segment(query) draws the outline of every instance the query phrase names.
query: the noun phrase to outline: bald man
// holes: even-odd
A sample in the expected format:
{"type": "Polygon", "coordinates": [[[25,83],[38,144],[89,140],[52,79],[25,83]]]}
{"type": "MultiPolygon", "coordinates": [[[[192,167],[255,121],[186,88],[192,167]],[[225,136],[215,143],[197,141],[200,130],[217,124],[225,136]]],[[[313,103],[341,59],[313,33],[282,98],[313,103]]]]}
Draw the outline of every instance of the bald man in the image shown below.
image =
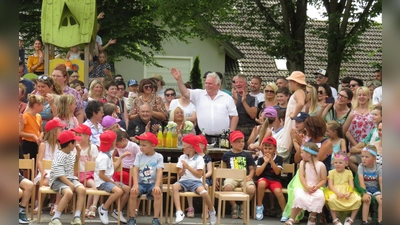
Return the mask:
{"type": "Polygon", "coordinates": [[[157,135],[158,130],[161,126],[161,122],[152,118],[153,113],[152,108],[148,103],[144,103],[139,109],[139,117],[135,119],[134,119],[129,122],[128,131],[127,131],[130,137],[135,137],[133,136],[139,135],[145,132],[151,132],[157,135]]]}

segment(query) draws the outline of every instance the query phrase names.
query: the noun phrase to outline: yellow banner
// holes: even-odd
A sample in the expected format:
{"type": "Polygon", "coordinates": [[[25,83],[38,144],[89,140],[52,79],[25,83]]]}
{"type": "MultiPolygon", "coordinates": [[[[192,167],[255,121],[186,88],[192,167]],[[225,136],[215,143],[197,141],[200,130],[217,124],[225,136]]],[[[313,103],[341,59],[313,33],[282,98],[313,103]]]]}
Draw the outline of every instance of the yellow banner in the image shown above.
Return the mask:
{"type": "MultiPolygon", "coordinates": [[[[70,61],[70,64],[68,63],[67,67],[69,67],[73,70],[78,72],[79,76],[79,80],[80,80],[85,83],[84,78],[84,74],[85,70],[84,65],[84,61],[79,59],[75,59],[70,61]]],[[[68,62],[64,59],[60,58],[56,58],[49,61],[49,74],[50,76],[52,72],[55,67],[60,64],[65,64],[68,62]]]]}

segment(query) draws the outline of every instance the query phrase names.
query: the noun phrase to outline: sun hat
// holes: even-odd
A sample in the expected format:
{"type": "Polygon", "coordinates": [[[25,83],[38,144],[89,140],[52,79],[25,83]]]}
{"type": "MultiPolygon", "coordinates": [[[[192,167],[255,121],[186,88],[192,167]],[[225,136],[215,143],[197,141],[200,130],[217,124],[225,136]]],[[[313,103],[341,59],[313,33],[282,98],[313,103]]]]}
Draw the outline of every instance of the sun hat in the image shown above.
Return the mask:
{"type": "Polygon", "coordinates": [[[262,142],[262,144],[271,144],[275,146],[275,147],[277,146],[277,142],[275,138],[270,136],[265,138],[264,139],[262,142]]]}
{"type": "Polygon", "coordinates": [[[111,127],[117,123],[120,122],[120,119],[115,118],[111,116],[107,115],[108,116],[104,116],[101,122],[101,125],[106,129],[110,128],[111,127]]]}
{"type": "Polygon", "coordinates": [[[193,147],[197,153],[201,153],[203,151],[200,148],[199,144],[200,142],[199,138],[196,135],[192,134],[188,134],[184,136],[183,135],[182,142],[184,142],[191,145],[192,147],[193,145],[193,147]]]}
{"type": "Polygon", "coordinates": [[[268,118],[276,118],[277,116],[277,111],[274,107],[270,106],[266,107],[263,111],[263,115],[268,118]]]}
{"type": "Polygon", "coordinates": [[[237,130],[233,131],[230,135],[229,140],[230,138],[230,142],[234,142],[236,140],[240,138],[244,138],[244,134],[239,130],[237,130]]]}
{"type": "Polygon", "coordinates": [[[70,130],[73,131],[77,133],[81,133],[86,134],[90,136],[92,135],[92,131],[91,131],[90,127],[84,124],[81,124],[77,127],[70,130]]]}
{"type": "Polygon", "coordinates": [[[288,80],[292,80],[298,83],[303,85],[307,85],[304,73],[303,73],[300,71],[293,71],[291,75],[285,79],[288,80]]]}
{"type": "Polygon", "coordinates": [[[59,127],[63,128],[67,126],[68,125],[63,123],[58,119],[53,119],[49,121],[48,121],[45,126],[45,131],[48,132],[53,129],[57,127],[59,127]]]}
{"type": "Polygon", "coordinates": [[[161,85],[164,86],[165,86],[165,81],[163,79],[162,75],[158,74],[154,74],[150,77],[156,79],[160,81],[161,81],[161,85]]]}
{"type": "Polygon", "coordinates": [[[100,134],[100,142],[99,151],[106,152],[110,151],[114,141],[116,140],[116,136],[117,137],[115,132],[111,130],[107,130],[100,134]]]}
{"type": "Polygon", "coordinates": [[[77,136],[75,136],[74,132],[73,132],[69,130],[64,130],[66,131],[62,131],[58,137],[58,140],[60,144],[63,144],[68,142],[69,141],[73,140],[77,141],[81,140],[81,137],[77,136]]]}
{"type": "Polygon", "coordinates": [[[158,145],[158,139],[153,133],[149,132],[146,132],[144,133],[139,136],[136,136],[134,137],[138,140],[143,140],[150,141],[152,144],[157,145],[158,145]]]}

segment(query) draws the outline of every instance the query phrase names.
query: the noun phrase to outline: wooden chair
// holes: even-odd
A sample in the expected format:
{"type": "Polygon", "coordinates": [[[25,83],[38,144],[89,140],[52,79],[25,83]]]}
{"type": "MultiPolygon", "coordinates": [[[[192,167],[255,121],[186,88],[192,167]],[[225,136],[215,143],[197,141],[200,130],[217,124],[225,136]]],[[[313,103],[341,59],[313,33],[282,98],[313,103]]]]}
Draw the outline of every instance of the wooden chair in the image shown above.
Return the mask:
{"type": "MultiPolygon", "coordinates": [[[[44,194],[57,194],[59,193],[54,191],[49,187],[51,186],[44,186],[42,185],[44,177],[44,174],[42,174],[40,181],[40,186],[38,192],[38,218],[37,220],[40,224],[40,222],[42,207],[43,202],[41,200],[41,195],[44,194]]],[[[44,170],[50,170],[52,166],[52,160],[47,160],[43,159],[42,161],[42,165],[44,170]]],[[[75,195],[76,197],[75,192],[72,198],[73,200],[73,212],[75,212],[75,202],[76,200],[75,195]]],[[[84,218],[84,214],[82,217],[84,218]]]]}
{"type": "MultiPolygon", "coordinates": [[[[86,188],[86,181],[87,183],[86,177],[86,173],[90,171],[94,171],[96,166],[96,163],[91,161],[87,161],[85,162],[84,179],[84,185],[86,188]]],[[[86,195],[92,195],[109,196],[112,194],[103,190],[91,189],[86,189],[86,195]]],[[[121,204],[121,198],[118,198],[117,208],[118,212],[118,225],[120,225],[120,220],[121,204]]],[[[115,168],[115,171],[120,170],[121,172],[122,168],[122,162],[116,170],[115,168]]],[[[85,219],[84,215],[83,218],[82,222],[84,225],[85,219]]],[[[84,210],[86,207],[86,200],[84,203],[84,210]]]]}
{"type": "MultiPolygon", "coordinates": [[[[284,165],[283,163],[283,168],[281,172],[281,174],[287,174],[291,173],[294,174],[295,172],[295,165],[293,164],[289,164],[285,163],[284,165]]],[[[257,196],[257,191],[255,192],[254,201],[253,216],[255,220],[256,216],[257,196]]],[[[287,188],[282,188],[282,190],[283,194],[287,194],[287,188]]],[[[268,189],[265,189],[265,193],[270,193],[272,192],[268,189]]]]}
{"type": "Polygon", "coordinates": [[[22,155],[24,156],[24,159],[30,159],[30,153],[22,155]]]}
{"type": "MultiPolygon", "coordinates": [[[[250,224],[250,196],[246,193],[247,188],[244,184],[241,192],[235,191],[227,192],[227,191],[215,191],[215,185],[213,185],[213,190],[214,196],[218,201],[217,224],[221,224],[220,219],[221,221],[221,204],[225,201],[243,201],[244,209],[243,221],[246,225],[250,224]]],[[[213,172],[213,184],[215,184],[218,179],[230,178],[231,179],[241,179],[246,180],[246,170],[232,169],[220,168],[216,168],[213,172]]],[[[222,190],[222,182],[220,182],[220,186],[222,190]]]]}
{"type": "MultiPolygon", "coordinates": [[[[169,190],[167,197],[167,198],[171,197],[170,208],[170,214],[169,218],[170,218],[169,224],[172,225],[173,211],[174,207],[173,194],[172,186],[170,182],[171,178],[170,180],[172,174],[176,174],[177,180],[179,180],[179,177],[178,172],[179,168],[171,164],[170,170],[168,172],[168,179],[167,190],[169,190]]],[[[194,197],[201,198],[203,197],[199,194],[192,192],[179,192],[179,196],[181,197],[181,206],[185,206],[184,205],[185,197],[194,197]]],[[[206,215],[207,211],[206,210],[206,206],[203,202],[202,207],[202,211],[203,215],[206,215]]],[[[203,224],[207,224],[207,216],[203,216],[202,220],[203,224]]],[[[203,184],[205,183],[205,176],[202,176],[203,184]]],[[[205,168],[203,170],[205,173],[205,168]]],[[[183,207],[181,208],[184,209],[183,207]]]]}
{"type": "MultiPolygon", "coordinates": [[[[19,169],[27,170],[31,170],[30,171],[29,179],[27,176],[27,179],[31,180],[33,183],[35,176],[35,163],[34,159],[29,159],[29,156],[28,159],[19,159],[19,169]]],[[[33,215],[34,215],[33,211],[34,209],[34,205],[36,189],[34,188],[32,189],[31,200],[31,207],[30,212],[31,216],[31,220],[33,220],[33,215]]],[[[27,210],[30,207],[26,207],[27,210]]]]}

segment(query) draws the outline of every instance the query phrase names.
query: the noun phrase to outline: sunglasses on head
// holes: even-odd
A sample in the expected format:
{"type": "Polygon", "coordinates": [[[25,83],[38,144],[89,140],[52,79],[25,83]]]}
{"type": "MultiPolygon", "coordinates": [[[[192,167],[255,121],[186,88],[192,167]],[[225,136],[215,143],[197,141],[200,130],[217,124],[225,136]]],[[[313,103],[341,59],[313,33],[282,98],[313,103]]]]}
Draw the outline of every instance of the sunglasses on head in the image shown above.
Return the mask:
{"type": "Polygon", "coordinates": [[[167,97],[175,96],[175,93],[170,93],[172,94],[165,94],[166,98],[167,97]]]}
{"type": "Polygon", "coordinates": [[[40,75],[40,77],[39,75],[37,79],[40,80],[44,80],[45,81],[49,79],[49,76],[45,75],[40,75]]]}
{"type": "Polygon", "coordinates": [[[264,90],[264,93],[273,93],[271,94],[276,93],[272,90],[264,90]]]}

